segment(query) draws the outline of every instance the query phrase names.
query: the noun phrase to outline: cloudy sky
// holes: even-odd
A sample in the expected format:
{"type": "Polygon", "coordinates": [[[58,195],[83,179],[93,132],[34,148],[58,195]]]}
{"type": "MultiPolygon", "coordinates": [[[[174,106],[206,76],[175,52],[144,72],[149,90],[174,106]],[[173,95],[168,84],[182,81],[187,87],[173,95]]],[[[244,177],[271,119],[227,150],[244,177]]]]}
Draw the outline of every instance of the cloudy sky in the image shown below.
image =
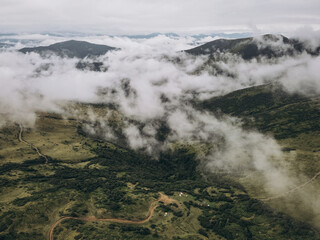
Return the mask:
{"type": "Polygon", "coordinates": [[[197,33],[254,31],[267,32],[284,32],[293,31],[298,28],[307,26],[316,30],[320,30],[320,0],[314,0],[226,0],[54,0],[0,0],[0,32],[13,32],[68,31],[113,34],[132,34],[157,32],[197,33]]]}

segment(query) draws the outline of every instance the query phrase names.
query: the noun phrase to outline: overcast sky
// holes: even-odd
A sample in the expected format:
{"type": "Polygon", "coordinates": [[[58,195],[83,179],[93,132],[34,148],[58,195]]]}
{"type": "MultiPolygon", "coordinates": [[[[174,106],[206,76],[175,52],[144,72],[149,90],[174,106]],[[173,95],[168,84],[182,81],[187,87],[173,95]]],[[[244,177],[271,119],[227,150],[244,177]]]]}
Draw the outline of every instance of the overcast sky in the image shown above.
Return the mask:
{"type": "Polygon", "coordinates": [[[0,0],[0,32],[41,32],[68,31],[113,34],[134,34],[156,32],[198,33],[260,31],[265,32],[286,32],[293,31],[300,27],[308,26],[316,30],[320,30],[320,0],[194,0],[0,0]]]}

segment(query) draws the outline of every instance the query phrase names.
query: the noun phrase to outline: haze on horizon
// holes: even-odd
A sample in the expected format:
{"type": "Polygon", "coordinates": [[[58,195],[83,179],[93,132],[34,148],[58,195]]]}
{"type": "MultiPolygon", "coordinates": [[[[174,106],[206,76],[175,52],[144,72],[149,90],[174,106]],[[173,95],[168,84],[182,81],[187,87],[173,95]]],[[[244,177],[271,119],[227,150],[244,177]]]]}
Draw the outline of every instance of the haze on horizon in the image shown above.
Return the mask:
{"type": "Polygon", "coordinates": [[[203,0],[199,1],[193,0],[157,0],[153,1],[147,0],[110,0],[106,1],[100,0],[91,1],[87,0],[58,0],[54,1],[44,0],[2,0],[0,11],[0,32],[4,33],[13,32],[66,32],[70,31],[92,33],[115,34],[144,34],[152,32],[173,32],[183,34],[190,34],[220,32],[249,32],[257,33],[276,32],[286,33],[295,31],[300,28],[306,27],[316,30],[320,30],[320,1],[316,0],[299,1],[295,0],[282,0],[258,1],[246,0],[239,1],[231,0],[203,0]]]}

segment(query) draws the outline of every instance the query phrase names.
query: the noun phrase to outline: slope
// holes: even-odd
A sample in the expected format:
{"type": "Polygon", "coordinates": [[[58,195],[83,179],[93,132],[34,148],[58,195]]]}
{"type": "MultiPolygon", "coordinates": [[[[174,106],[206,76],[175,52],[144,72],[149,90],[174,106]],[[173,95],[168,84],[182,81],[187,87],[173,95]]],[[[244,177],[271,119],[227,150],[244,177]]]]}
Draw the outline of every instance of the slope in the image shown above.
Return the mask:
{"type": "Polygon", "coordinates": [[[319,123],[320,111],[320,97],[316,95],[307,97],[297,94],[290,94],[277,84],[269,84],[240,90],[228,94],[224,96],[211,98],[198,104],[198,108],[216,113],[217,115],[226,114],[241,118],[246,129],[256,129],[261,132],[272,136],[277,139],[282,148],[284,157],[282,162],[278,163],[284,169],[294,182],[290,183],[291,187],[288,192],[279,196],[271,196],[264,191],[265,188],[260,184],[264,181],[258,172],[248,172],[237,177],[236,181],[240,181],[248,191],[250,195],[259,198],[272,200],[269,204],[276,209],[283,211],[301,220],[314,224],[319,227],[320,212],[318,210],[316,199],[320,197],[319,186],[319,179],[320,163],[319,159],[320,143],[320,127],[319,123]]]}
{"type": "MultiPolygon", "coordinates": [[[[82,123],[70,117],[66,119],[50,113],[41,113],[34,129],[24,129],[23,139],[30,142],[49,158],[48,163],[37,155],[36,151],[18,140],[20,130],[18,126],[11,126],[1,129],[2,145],[0,175],[1,180],[0,217],[0,239],[47,239],[52,224],[62,217],[73,217],[63,221],[55,228],[53,233],[56,239],[105,239],[105,235],[115,239],[288,239],[320,239],[320,234],[309,226],[271,209],[260,201],[250,198],[242,186],[233,181],[213,175],[206,182],[196,169],[197,165],[194,154],[182,147],[163,153],[157,162],[147,156],[102,140],[90,137],[82,131],[82,123]],[[75,218],[118,218],[134,220],[141,220],[147,216],[150,204],[158,199],[158,192],[163,192],[177,201],[177,204],[160,204],[154,211],[153,217],[142,225],[129,225],[121,223],[95,222],[83,222],[75,218]],[[55,146],[59,146],[60,151],[51,150],[55,146]]],[[[94,111],[101,111],[93,105],[94,111]]]]}

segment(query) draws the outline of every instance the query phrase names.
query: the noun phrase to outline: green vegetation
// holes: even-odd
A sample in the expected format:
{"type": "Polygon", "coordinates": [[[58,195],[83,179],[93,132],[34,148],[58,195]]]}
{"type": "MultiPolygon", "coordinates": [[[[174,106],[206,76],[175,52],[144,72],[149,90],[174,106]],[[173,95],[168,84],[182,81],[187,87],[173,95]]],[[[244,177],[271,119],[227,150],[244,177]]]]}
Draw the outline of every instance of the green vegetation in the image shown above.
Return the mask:
{"type": "Polygon", "coordinates": [[[214,112],[221,110],[223,113],[244,118],[245,126],[252,128],[256,128],[262,132],[273,134],[276,139],[284,139],[297,137],[298,135],[303,133],[306,134],[320,130],[320,126],[317,121],[320,116],[319,101],[320,99],[316,97],[312,98],[308,98],[297,94],[290,94],[284,91],[281,87],[273,85],[264,85],[262,86],[254,87],[236,91],[221,97],[212,98],[201,103],[201,108],[207,109],[214,112]]]}
{"type": "Polygon", "coordinates": [[[161,154],[158,160],[153,160],[149,157],[104,141],[85,136],[77,122],[73,120],[66,120],[56,117],[40,117],[36,128],[24,132],[24,138],[38,146],[42,152],[50,157],[48,165],[25,145],[17,140],[18,126],[1,129],[1,138],[11,140],[6,143],[2,142],[2,154],[4,158],[0,159],[0,239],[46,239],[51,226],[55,221],[64,216],[85,217],[94,216],[98,218],[116,218],[140,220],[147,216],[149,205],[159,197],[158,192],[163,192],[178,201],[169,205],[160,204],[150,221],[143,225],[95,222],[86,222],[70,219],[64,221],[55,228],[54,235],[55,239],[105,239],[105,235],[110,239],[320,239],[320,234],[309,226],[276,211],[259,201],[251,198],[240,184],[217,175],[211,175],[206,182],[197,170],[197,164],[194,151],[187,146],[181,145],[161,154]],[[47,149],[55,144],[66,145],[65,155],[61,152],[56,153],[47,149]],[[21,157],[5,158],[12,155],[11,150],[20,148],[21,157]],[[74,151],[71,146],[78,146],[78,152],[74,151]],[[32,159],[24,158],[31,155],[32,159]],[[42,143],[38,145],[36,139],[42,143]],[[76,155],[80,151],[82,156],[76,155]]]}
{"type": "MultiPolygon", "coordinates": [[[[320,100],[318,96],[314,96],[308,97],[297,94],[288,94],[281,86],[274,84],[270,84],[239,90],[220,97],[216,97],[196,104],[199,109],[209,111],[223,118],[225,114],[241,118],[245,129],[252,130],[257,130],[265,134],[273,136],[282,147],[284,157],[279,164],[284,168],[292,178],[296,180],[295,186],[306,182],[320,171],[319,153],[320,149],[320,127],[319,123],[320,111],[320,100]]],[[[311,223],[318,228],[320,227],[318,218],[319,214],[318,208],[314,208],[312,202],[320,196],[319,187],[319,177],[311,184],[307,185],[301,190],[293,193],[283,198],[269,202],[270,206],[305,222],[311,223]]],[[[256,197],[265,197],[269,195],[263,193],[262,178],[259,173],[251,172],[247,173],[237,177],[233,177],[234,181],[241,182],[250,195],[256,197]]]]}

